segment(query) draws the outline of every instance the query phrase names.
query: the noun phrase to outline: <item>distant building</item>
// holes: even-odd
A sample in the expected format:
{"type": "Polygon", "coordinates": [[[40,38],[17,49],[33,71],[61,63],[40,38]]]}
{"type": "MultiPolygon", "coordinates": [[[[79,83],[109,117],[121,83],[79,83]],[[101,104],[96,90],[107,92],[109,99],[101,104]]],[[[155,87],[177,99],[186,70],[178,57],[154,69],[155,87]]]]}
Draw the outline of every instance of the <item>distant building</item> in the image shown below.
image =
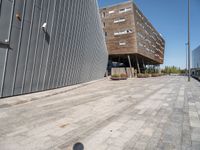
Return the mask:
{"type": "Polygon", "coordinates": [[[192,55],[192,66],[191,73],[193,77],[200,80],[200,46],[198,47],[197,48],[193,50],[192,55]]]}
{"type": "Polygon", "coordinates": [[[102,20],[102,24],[105,34],[107,47],[108,49],[110,62],[120,62],[127,66],[132,66],[140,71],[140,70],[145,68],[146,65],[157,65],[162,64],[164,60],[164,56],[165,42],[160,33],[159,34],[156,30],[148,20],[132,1],[121,3],[116,5],[105,7],[100,9],[100,12],[102,20]]]}
{"type": "Polygon", "coordinates": [[[86,82],[104,77],[106,70],[108,55],[100,18],[98,5],[96,0],[1,0],[0,3],[0,97],[4,97],[40,91],[86,82]]]}
{"type": "Polygon", "coordinates": [[[192,55],[192,62],[193,66],[192,64],[193,68],[200,68],[200,46],[198,47],[197,48],[193,50],[192,55]]]}

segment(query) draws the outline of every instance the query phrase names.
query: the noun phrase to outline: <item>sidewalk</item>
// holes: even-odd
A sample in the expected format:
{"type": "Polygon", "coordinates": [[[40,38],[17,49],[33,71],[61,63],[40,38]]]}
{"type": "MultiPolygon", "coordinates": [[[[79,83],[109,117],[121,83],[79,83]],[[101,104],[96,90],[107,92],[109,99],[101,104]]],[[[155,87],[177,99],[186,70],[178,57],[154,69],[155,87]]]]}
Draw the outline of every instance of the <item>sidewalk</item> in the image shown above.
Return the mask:
{"type": "Polygon", "coordinates": [[[16,97],[9,98],[0,100],[0,150],[62,150],[71,149],[76,142],[81,142],[84,146],[86,150],[141,150],[145,149],[149,150],[162,149],[170,150],[173,149],[200,149],[200,83],[193,79],[189,84],[186,77],[172,76],[142,79],[130,79],[126,81],[116,81],[102,80],[87,84],[83,86],[78,85],[70,88],[66,88],[16,97]]]}

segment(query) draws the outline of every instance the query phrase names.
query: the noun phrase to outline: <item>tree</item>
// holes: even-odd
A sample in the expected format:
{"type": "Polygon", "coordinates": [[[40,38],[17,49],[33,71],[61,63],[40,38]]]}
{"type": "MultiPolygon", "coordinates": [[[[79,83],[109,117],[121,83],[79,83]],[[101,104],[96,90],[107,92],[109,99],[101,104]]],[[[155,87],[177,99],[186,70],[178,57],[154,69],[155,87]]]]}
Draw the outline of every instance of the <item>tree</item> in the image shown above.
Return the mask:
{"type": "Polygon", "coordinates": [[[165,67],[162,71],[162,73],[169,74],[184,74],[185,72],[185,70],[181,70],[181,68],[180,67],[170,66],[165,66],[165,67]]]}

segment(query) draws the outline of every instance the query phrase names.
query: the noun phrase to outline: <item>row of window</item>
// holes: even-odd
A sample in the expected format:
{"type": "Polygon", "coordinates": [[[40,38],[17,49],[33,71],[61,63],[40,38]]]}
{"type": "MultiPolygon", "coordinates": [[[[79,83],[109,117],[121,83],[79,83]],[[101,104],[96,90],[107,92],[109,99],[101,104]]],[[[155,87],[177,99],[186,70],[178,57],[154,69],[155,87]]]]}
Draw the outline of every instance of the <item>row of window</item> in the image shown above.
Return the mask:
{"type": "MultiPolygon", "coordinates": [[[[127,29],[125,30],[117,32],[114,32],[114,36],[125,35],[125,34],[129,34],[133,32],[132,29],[127,29]]],[[[109,33],[105,32],[105,36],[109,35],[107,34],[109,33]]]]}
{"type": "Polygon", "coordinates": [[[145,25],[153,32],[153,28],[146,22],[145,21],[145,25]]]}
{"type": "MultiPolygon", "coordinates": [[[[165,48],[163,47],[162,47],[160,43],[156,42],[156,45],[160,46],[163,50],[165,48]]],[[[156,46],[155,45],[155,47],[156,47],[156,46]]]]}
{"type": "MultiPolygon", "coordinates": [[[[146,37],[139,32],[137,32],[137,36],[142,39],[144,40],[150,44],[152,43],[148,38],[144,38],[146,37]]],[[[157,46],[158,45],[163,49],[165,48],[161,46],[161,44],[156,41],[157,46]]],[[[156,48],[156,46],[154,45],[151,46],[154,48],[156,48]]],[[[156,39],[152,36],[152,37],[154,40],[156,39]]],[[[159,52],[164,53],[160,50],[157,51],[161,51],[159,52]]]]}
{"type": "Polygon", "coordinates": [[[153,33],[161,43],[163,42],[156,32],[153,32],[153,33]]]}
{"type": "Polygon", "coordinates": [[[120,19],[116,19],[115,18],[114,23],[118,23],[125,22],[127,20],[124,18],[118,18],[120,19]]]}
{"type": "MultiPolygon", "coordinates": [[[[151,52],[154,54],[156,54],[155,50],[151,49],[149,49],[146,45],[141,43],[142,42],[138,42],[139,47],[145,48],[146,51],[151,52]]],[[[160,50],[156,48],[156,51],[160,51],[160,50]]],[[[155,45],[153,45],[151,46],[155,48],[155,45]]]]}
{"type": "Polygon", "coordinates": [[[139,37],[144,40],[150,44],[153,43],[148,39],[146,38],[145,40],[145,37],[139,32],[137,33],[138,37],[139,37]]]}
{"type": "MultiPolygon", "coordinates": [[[[162,41],[160,38],[150,25],[146,22],[145,24],[152,32],[157,38],[161,43],[162,41]]],[[[137,21],[137,25],[138,25],[142,28],[146,30],[144,30],[147,35],[150,35],[146,29],[145,28],[144,24],[141,23],[137,21]]],[[[151,36],[156,42],[156,38],[155,37],[151,35],[151,36]]]]}
{"type": "MultiPolygon", "coordinates": [[[[145,25],[153,32],[154,32],[153,28],[146,22],[145,21],[145,25]]],[[[136,12],[141,19],[144,20],[144,19],[143,15],[140,14],[138,10],[136,10],[136,12]]],[[[141,25],[142,28],[145,28],[143,27],[145,26],[141,25]]]]}
{"type": "MultiPolygon", "coordinates": [[[[145,29],[145,30],[144,30],[147,35],[150,35],[146,29],[145,28],[145,26],[141,23],[137,22],[137,23],[141,28],[145,29]]],[[[155,36],[154,38],[151,34],[150,38],[151,36],[156,42],[155,36]]],[[[153,33],[155,33],[154,31],[153,33]]]]}
{"type": "MultiPolygon", "coordinates": [[[[131,11],[133,9],[130,7],[126,8],[123,8],[118,11],[118,13],[121,13],[119,14],[124,13],[131,11]]],[[[117,12],[115,10],[111,10],[107,13],[109,14],[113,14],[117,12]]],[[[102,17],[106,17],[106,12],[103,12],[102,15],[102,17]]]]}
{"type": "Polygon", "coordinates": [[[131,11],[131,7],[127,8],[124,8],[119,10],[119,13],[123,13],[131,11]]]}
{"type": "MultiPolygon", "coordinates": [[[[145,21],[145,25],[150,29],[160,42],[164,42],[159,38],[161,37],[158,37],[157,33],[153,31],[155,30],[150,26],[152,25],[150,25],[146,22],[145,21]]],[[[144,20],[144,18],[142,14],[137,10],[136,11],[137,15],[143,20],[144,20]]],[[[144,30],[145,26],[144,25],[138,22],[136,23],[139,24],[141,28],[143,28],[144,30]]],[[[154,40],[156,39],[154,38],[153,38],[154,40]]]]}
{"type": "Polygon", "coordinates": [[[133,32],[132,29],[127,29],[122,31],[116,32],[114,32],[115,37],[116,36],[120,35],[129,34],[133,32]]]}
{"type": "MultiPolygon", "coordinates": [[[[124,18],[118,18],[113,21],[114,24],[124,22],[127,20],[124,18]]],[[[104,21],[103,23],[103,27],[107,26],[106,25],[104,21]]]]}
{"type": "Polygon", "coordinates": [[[124,41],[120,41],[119,44],[121,46],[125,46],[126,44],[126,42],[124,41]]]}
{"type": "Polygon", "coordinates": [[[137,15],[143,20],[144,18],[142,14],[140,14],[140,13],[137,9],[136,11],[137,15]]]}

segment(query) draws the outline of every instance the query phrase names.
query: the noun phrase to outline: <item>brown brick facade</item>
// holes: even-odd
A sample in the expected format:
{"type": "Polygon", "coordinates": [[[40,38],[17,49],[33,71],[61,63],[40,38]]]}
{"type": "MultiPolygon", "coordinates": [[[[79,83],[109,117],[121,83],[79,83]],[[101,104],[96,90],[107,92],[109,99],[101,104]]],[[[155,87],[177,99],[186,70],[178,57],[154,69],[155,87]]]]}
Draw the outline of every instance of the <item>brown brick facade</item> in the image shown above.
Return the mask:
{"type": "Polygon", "coordinates": [[[128,55],[132,55],[132,59],[136,54],[145,61],[147,60],[149,64],[162,64],[164,59],[164,53],[165,41],[148,20],[137,7],[134,3],[129,1],[124,3],[100,9],[100,12],[102,20],[102,24],[105,34],[108,51],[110,56],[124,55],[124,56],[128,55]]]}

